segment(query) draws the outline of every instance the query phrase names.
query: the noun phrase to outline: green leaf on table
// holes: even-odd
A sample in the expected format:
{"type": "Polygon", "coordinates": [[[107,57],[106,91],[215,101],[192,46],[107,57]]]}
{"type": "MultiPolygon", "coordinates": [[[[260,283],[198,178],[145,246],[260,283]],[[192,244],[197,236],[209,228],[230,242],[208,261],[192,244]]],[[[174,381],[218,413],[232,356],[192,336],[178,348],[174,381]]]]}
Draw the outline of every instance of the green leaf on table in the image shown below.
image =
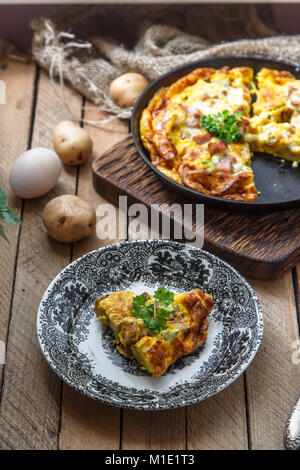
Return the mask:
{"type": "Polygon", "coordinates": [[[0,225],[0,235],[9,243],[10,243],[8,238],[2,225],[0,225]]]}
{"type": "Polygon", "coordinates": [[[7,197],[5,192],[1,186],[0,187],[0,212],[1,210],[1,209],[5,209],[7,206],[7,197]]]}
{"type": "Polygon", "coordinates": [[[3,209],[0,213],[0,214],[1,219],[0,220],[6,224],[7,227],[11,221],[10,218],[9,214],[7,210],[8,209],[3,209]]]}
{"type": "Polygon", "coordinates": [[[4,229],[3,225],[1,225],[1,223],[3,223],[7,226],[12,223],[13,224],[18,224],[22,223],[18,216],[13,209],[7,207],[8,202],[6,194],[2,187],[0,187],[0,237],[1,236],[7,241],[9,241],[4,229]]]}
{"type": "Polygon", "coordinates": [[[10,223],[17,224],[21,224],[21,221],[17,214],[15,213],[13,209],[9,208],[7,208],[7,212],[9,216],[10,219],[10,223]]]}

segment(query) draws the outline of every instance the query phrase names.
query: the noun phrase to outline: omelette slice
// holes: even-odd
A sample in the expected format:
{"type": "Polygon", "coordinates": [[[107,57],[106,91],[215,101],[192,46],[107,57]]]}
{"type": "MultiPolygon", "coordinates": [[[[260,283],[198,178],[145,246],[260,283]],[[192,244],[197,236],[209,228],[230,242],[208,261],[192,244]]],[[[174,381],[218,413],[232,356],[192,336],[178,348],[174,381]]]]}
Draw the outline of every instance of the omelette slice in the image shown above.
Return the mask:
{"type": "Polygon", "coordinates": [[[280,108],[287,108],[300,111],[300,81],[295,79],[295,78],[289,71],[280,71],[271,69],[263,68],[256,75],[257,88],[256,93],[256,100],[253,104],[253,116],[257,116],[265,113],[267,114],[280,108]]]}
{"type": "MultiPolygon", "coordinates": [[[[134,292],[128,291],[121,291],[113,293],[106,297],[100,297],[95,302],[95,311],[99,320],[111,328],[114,334],[116,347],[120,353],[129,358],[135,358],[142,369],[146,369],[153,377],[160,377],[168,368],[172,364],[181,357],[190,353],[195,350],[206,341],[208,325],[207,317],[210,313],[214,303],[211,295],[204,293],[200,288],[184,293],[174,294],[174,299],[171,304],[172,310],[162,330],[154,334],[149,327],[144,324],[145,320],[135,317],[132,312],[133,303],[135,296],[134,292]]],[[[153,303],[153,297],[144,292],[146,299],[146,305],[153,303]]]]}
{"type": "Polygon", "coordinates": [[[252,150],[268,153],[278,157],[297,162],[300,162],[300,80],[296,80],[294,76],[286,71],[280,71],[263,68],[257,75],[257,86],[256,101],[253,105],[253,116],[250,120],[250,125],[245,134],[245,139],[250,145],[252,150]]]}
{"type": "Polygon", "coordinates": [[[210,134],[201,124],[202,117],[211,114],[216,114],[226,110],[232,113],[240,113],[242,117],[239,123],[244,132],[250,124],[251,99],[254,92],[253,77],[253,72],[252,68],[242,67],[233,68],[225,67],[219,70],[207,68],[196,69],[176,82],[168,88],[164,88],[158,91],[142,114],[140,125],[140,131],[143,144],[149,151],[153,164],[165,175],[179,183],[205,194],[232,199],[255,201],[257,197],[251,166],[251,153],[248,143],[243,141],[227,143],[210,134]]]}

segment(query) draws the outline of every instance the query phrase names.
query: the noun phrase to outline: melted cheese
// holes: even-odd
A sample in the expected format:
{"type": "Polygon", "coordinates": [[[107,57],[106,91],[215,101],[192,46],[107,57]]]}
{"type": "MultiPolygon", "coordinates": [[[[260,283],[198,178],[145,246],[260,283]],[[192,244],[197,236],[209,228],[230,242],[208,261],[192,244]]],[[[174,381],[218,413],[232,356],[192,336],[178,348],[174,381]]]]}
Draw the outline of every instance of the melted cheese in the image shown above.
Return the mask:
{"type": "Polygon", "coordinates": [[[249,110],[249,99],[247,99],[249,93],[245,89],[244,87],[233,87],[228,79],[224,84],[224,81],[217,81],[207,82],[199,80],[196,84],[190,86],[185,89],[174,98],[174,103],[183,104],[188,110],[190,114],[199,113],[202,115],[215,114],[227,109],[234,113],[235,112],[243,110],[248,114],[249,110]]]}
{"type": "Polygon", "coordinates": [[[258,84],[257,101],[253,107],[254,115],[250,121],[253,131],[247,134],[245,138],[250,144],[253,150],[269,153],[280,158],[284,158],[293,161],[300,161],[300,81],[293,78],[293,76],[285,72],[276,71],[268,69],[262,69],[257,76],[258,84]]]}

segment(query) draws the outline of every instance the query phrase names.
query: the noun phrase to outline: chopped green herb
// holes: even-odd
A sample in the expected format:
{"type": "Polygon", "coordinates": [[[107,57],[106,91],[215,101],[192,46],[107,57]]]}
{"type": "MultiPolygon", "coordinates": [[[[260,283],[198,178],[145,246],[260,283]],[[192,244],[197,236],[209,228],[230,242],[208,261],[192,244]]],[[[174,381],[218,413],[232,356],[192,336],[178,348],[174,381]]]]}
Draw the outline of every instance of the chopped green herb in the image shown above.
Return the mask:
{"type": "Polygon", "coordinates": [[[171,304],[174,300],[174,294],[166,288],[164,287],[160,287],[155,291],[154,295],[157,302],[157,305],[161,306],[166,307],[166,308],[170,306],[169,304],[171,304]]]}
{"type": "Polygon", "coordinates": [[[135,296],[133,301],[132,312],[135,317],[145,305],[147,300],[147,297],[144,295],[137,295],[139,296],[135,296]]]}
{"type": "Polygon", "coordinates": [[[209,132],[217,137],[221,140],[228,143],[232,142],[236,142],[240,141],[242,137],[242,133],[238,127],[238,122],[243,116],[239,113],[235,113],[231,114],[228,110],[221,111],[221,113],[203,116],[201,121],[201,125],[209,132]]]}
{"type": "Polygon", "coordinates": [[[150,330],[152,334],[156,334],[165,329],[165,326],[170,316],[173,311],[172,303],[174,300],[174,294],[170,291],[164,287],[160,287],[155,291],[154,296],[154,302],[147,303],[148,299],[145,294],[139,295],[134,297],[131,311],[133,315],[137,318],[143,319],[144,326],[150,330]]]}
{"type": "Polygon", "coordinates": [[[178,329],[174,329],[170,330],[165,330],[161,332],[161,336],[167,341],[171,341],[176,338],[177,338],[179,331],[178,329]]]}
{"type": "Polygon", "coordinates": [[[7,199],[5,192],[1,186],[0,188],[0,234],[5,240],[9,242],[8,238],[4,229],[3,223],[7,226],[11,223],[16,224],[20,224],[21,222],[18,216],[17,215],[11,208],[7,207],[8,202],[7,199]]]}

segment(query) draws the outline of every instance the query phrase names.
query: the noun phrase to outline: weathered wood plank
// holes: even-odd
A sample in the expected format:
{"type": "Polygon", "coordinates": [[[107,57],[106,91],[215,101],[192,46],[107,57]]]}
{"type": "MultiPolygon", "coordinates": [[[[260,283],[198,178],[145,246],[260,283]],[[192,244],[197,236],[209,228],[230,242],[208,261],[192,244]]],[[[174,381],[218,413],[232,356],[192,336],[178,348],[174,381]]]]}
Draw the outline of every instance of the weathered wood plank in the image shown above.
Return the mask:
{"type": "MultiPolygon", "coordinates": [[[[20,216],[21,208],[21,200],[14,195],[9,186],[9,173],[12,165],[18,156],[22,153],[27,150],[30,131],[33,100],[34,85],[36,69],[35,64],[20,64],[6,58],[0,58],[0,80],[5,82],[6,88],[6,104],[0,104],[0,146],[1,150],[0,169],[0,185],[5,191],[8,197],[9,207],[12,207],[20,216]]],[[[0,236],[0,248],[1,252],[0,275],[1,282],[0,293],[0,340],[6,342],[7,337],[11,302],[11,297],[13,289],[15,260],[17,251],[17,244],[20,226],[15,225],[11,225],[6,231],[10,241],[10,245],[0,236]]],[[[3,365],[0,364],[0,391],[2,381],[3,365]]]]}
{"type": "MultiPolygon", "coordinates": [[[[6,366],[0,417],[0,448],[57,448],[60,404],[60,382],[42,358],[35,336],[35,315],[42,293],[54,276],[70,261],[70,247],[55,242],[46,236],[40,217],[42,209],[47,200],[59,194],[75,191],[76,169],[67,167],[56,189],[43,198],[25,203],[24,218],[21,233],[6,366]]],[[[291,273],[287,273],[280,282],[251,282],[259,296],[265,318],[265,330],[261,349],[246,373],[249,423],[249,440],[252,449],[283,449],[282,430],[288,413],[299,391],[299,365],[292,363],[293,343],[299,337],[291,273]]],[[[245,411],[243,405],[243,381],[242,377],[226,390],[206,401],[187,409],[187,437],[185,431],[185,409],[151,413],[123,411],[122,449],[184,449],[186,440],[188,449],[247,448],[245,428],[245,411]]],[[[60,448],[119,448],[119,410],[87,399],[64,384],[60,448]]],[[[34,76],[34,66],[9,63],[9,67],[0,73],[0,80],[7,73],[8,106],[0,108],[0,116],[5,109],[0,132],[0,138],[3,154],[0,164],[0,185],[7,189],[7,177],[12,162],[28,145],[34,76]]],[[[32,146],[51,146],[52,129],[58,120],[70,118],[67,111],[61,106],[57,88],[53,89],[43,72],[39,84],[32,146]]],[[[6,335],[10,299],[3,297],[2,292],[11,292],[18,231],[18,227],[13,226],[8,230],[12,246],[2,251],[0,302],[0,333],[6,335]]],[[[96,207],[102,199],[92,189],[89,164],[80,169],[78,193],[96,207]]],[[[95,152],[103,151],[121,137],[112,124],[113,132],[88,127],[91,134],[95,132],[95,152]]],[[[104,244],[96,236],[74,245],[74,257],[80,256],[91,249],[104,244]]],[[[79,114],[81,98],[67,90],[67,95],[71,103],[79,104],[79,114]]],[[[9,205],[19,211],[21,201],[10,194],[9,205]]],[[[298,281],[300,278],[300,267],[298,266],[298,281]]]]}
{"type": "Polygon", "coordinates": [[[291,272],[287,272],[282,279],[274,282],[251,282],[257,293],[262,307],[264,318],[264,334],[260,349],[253,363],[246,372],[250,443],[251,449],[283,449],[283,429],[289,412],[299,393],[300,383],[299,365],[292,363],[293,343],[299,336],[295,305],[295,298],[291,272]]]}
{"type": "Polygon", "coordinates": [[[248,449],[247,425],[243,377],[240,378],[220,393],[194,406],[188,407],[187,414],[187,445],[188,449],[215,450],[241,450],[248,449]]]}
{"type": "Polygon", "coordinates": [[[124,410],[123,415],[122,449],[127,450],[149,449],[162,450],[182,450],[186,449],[186,417],[185,408],[180,409],[154,412],[148,412],[128,410],[124,410]]]}
{"type": "MultiPolygon", "coordinates": [[[[120,410],[116,408],[94,401],[80,394],[64,384],[63,389],[62,416],[60,439],[60,449],[118,449],[120,440],[120,410]]],[[[89,125],[85,126],[94,143],[94,155],[98,154],[123,138],[128,131],[128,127],[125,122],[115,121],[100,128],[89,125]]],[[[99,204],[107,202],[93,189],[90,162],[86,162],[80,169],[78,188],[78,195],[90,203],[96,211],[99,204]]],[[[98,240],[96,233],[87,239],[74,244],[73,259],[75,259],[90,251],[99,247],[119,241],[120,240],[98,240]]],[[[87,108],[92,105],[88,103],[85,115],[85,119],[92,120],[97,120],[101,118],[100,114],[94,110],[87,108]]]]}
{"type": "MultiPolygon", "coordinates": [[[[44,206],[49,199],[64,193],[74,193],[76,182],[76,169],[70,168],[64,170],[56,188],[43,197],[25,202],[23,222],[21,232],[11,319],[8,341],[7,359],[5,368],[3,394],[1,406],[0,427],[1,431],[0,442],[1,448],[23,449],[57,449],[60,412],[60,394],[61,382],[51,370],[42,356],[36,337],[36,314],[42,295],[51,280],[70,260],[70,245],[56,242],[48,237],[43,226],[41,215],[44,206]]],[[[68,117],[66,110],[62,105],[58,85],[53,85],[42,71],[39,82],[32,143],[32,147],[43,146],[52,148],[51,142],[53,129],[57,122],[68,117]]],[[[70,103],[79,105],[79,117],[82,98],[66,88],[66,97],[70,103]]],[[[21,86],[22,78],[18,73],[18,86],[21,86]]]]}

